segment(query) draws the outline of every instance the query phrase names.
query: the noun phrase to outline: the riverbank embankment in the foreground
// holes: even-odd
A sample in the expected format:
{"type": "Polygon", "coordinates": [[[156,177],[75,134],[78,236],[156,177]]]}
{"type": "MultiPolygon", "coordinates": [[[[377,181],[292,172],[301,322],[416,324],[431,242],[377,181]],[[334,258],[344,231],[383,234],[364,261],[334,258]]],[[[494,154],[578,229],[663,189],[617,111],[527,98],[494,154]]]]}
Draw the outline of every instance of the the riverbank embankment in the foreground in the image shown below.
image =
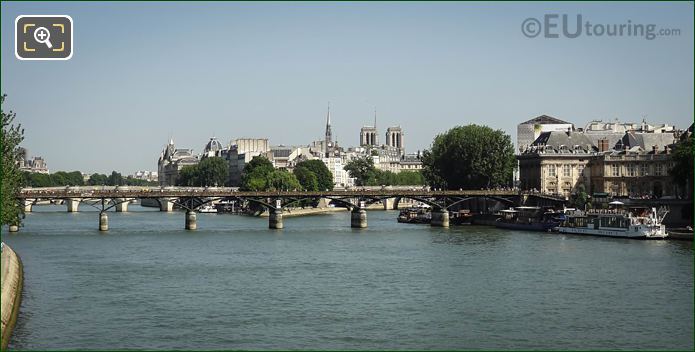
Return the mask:
{"type": "Polygon", "coordinates": [[[21,260],[17,254],[8,246],[3,244],[2,248],[1,263],[1,285],[2,289],[1,294],[1,329],[2,333],[1,340],[1,344],[2,350],[6,350],[18,315],[21,299],[21,295],[23,283],[23,269],[21,260]]]}

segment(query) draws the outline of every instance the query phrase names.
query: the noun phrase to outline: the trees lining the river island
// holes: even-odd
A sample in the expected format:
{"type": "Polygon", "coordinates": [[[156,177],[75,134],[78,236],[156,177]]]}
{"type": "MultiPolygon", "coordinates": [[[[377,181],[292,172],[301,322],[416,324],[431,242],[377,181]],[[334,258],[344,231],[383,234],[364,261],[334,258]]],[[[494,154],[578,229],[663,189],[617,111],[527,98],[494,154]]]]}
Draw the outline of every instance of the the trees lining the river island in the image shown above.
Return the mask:
{"type": "Polygon", "coordinates": [[[25,171],[23,174],[23,185],[31,187],[42,187],[65,186],[80,186],[84,184],[84,180],[81,171],[74,171],[70,172],[60,171],[51,174],[33,173],[25,171]]]}
{"type": "Polygon", "coordinates": [[[270,161],[266,158],[262,156],[256,156],[245,166],[242,175],[241,189],[252,191],[285,191],[302,189],[302,186],[295,175],[283,169],[275,169],[270,161]]]}
{"type": "Polygon", "coordinates": [[[332,173],[328,168],[325,163],[320,160],[306,160],[297,163],[293,171],[303,188],[308,191],[320,191],[333,190],[334,185],[332,173]],[[314,187],[311,175],[312,173],[316,179],[316,186],[314,187]],[[306,183],[301,183],[303,178],[306,183]]]}
{"type": "Polygon", "coordinates": [[[301,189],[301,185],[298,181],[294,174],[284,169],[277,169],[267,175],[266,182],[266,191],[284,191],[297,190],[301,189]]]}
{"type": "Polygon", "coordinates": [[[123,177],[121,173],[114,171],[109,175],[93,173],[85,183],[82,173],[78,171],[67,172],[63,171],[59,171],[51,174],[35,173],[24,171],[22,174],[22,185],[29,187],[46,187],[69,186],[81,186],[85,185],[92,186],[121,186],[125,185],[130,186],[157,186],[159,182],[133,178],[133,176],[123,177]]]}
{"type": "Polygon", "coordinates": [[[306,168],[294,168],[293,173],[302,187],[303,190],[310,191],[319,191],[319,186],[318,179],[315,173],[306,168]]]}
{"type": "Polygon", "coordinates": [[[371,179],[374,179],[376,169],[373,160],[371,156],[365,156],[353,159],[344,166],[344,170],[349,173],[350,177],[355,178],[355,184],[358,186],[364,186],[368,184],[371,179]]]}
{"type": "Polygon", "coordinates": [[[355,182],[357,186],[386,186],[409,185],[423,185],[425,180],[422,174],[416,171],[403,171],[396,173],[387,170],[385,171],[377,169],[374,164],[372,156],[365,156],[354,159],[347,163],[344,169],[349,172],[350,177],[355,178],[355,182]]]}
{"type": "Polygon", "coordinates": [[[261,156],[256,156],[248,163],[244,167],[241,178],[241,190],[265,190],[267,185],[267,181],[266,179],[269,174],[273,172],[274,168],[271,161],[266,158],[261,156]]]}
{"type": "Polygon", "coordinates": [[[177,185],[184,186],[224,186],[227,182],[229,171],[227,161],[220,157],[209,157],[203,159],[201,162],[195,165],[187,166],[183,167],[180,172],[177,181],[177,185]]]}
{"type": "Polygon", "coordinates": [[[474,189],[490,187],[507,186],[512,185],[512,177],[516,162],[513,146],[510,136],[501,131],[485,126],[472,124],[464,126],[457,126],[442,134],[437,135],[434,140],[431,149],[424,152],[422,157],[424,177],[430,185],[437,188],[458,189],[474,189]]]}

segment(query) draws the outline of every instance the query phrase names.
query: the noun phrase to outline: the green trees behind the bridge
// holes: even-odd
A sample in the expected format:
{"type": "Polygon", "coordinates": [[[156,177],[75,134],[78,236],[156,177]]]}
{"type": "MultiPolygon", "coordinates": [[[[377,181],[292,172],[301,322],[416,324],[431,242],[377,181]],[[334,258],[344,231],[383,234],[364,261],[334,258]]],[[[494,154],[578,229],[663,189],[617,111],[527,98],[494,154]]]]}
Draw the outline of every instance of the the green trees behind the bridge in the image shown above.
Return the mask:
{"type": "Polygon", "coordinates": [[[373,160],[371,156],[365,156],[352,159],[344,166],[344,170],[347,171],[350,177],[355,178],[355,182],[357,186],[363,186],[368,185],[371,181],[375,180],[376,169],[373,160]]]}
{"type": "Polygon", "coordinates": [[[209,186],[223,186],[228,183],[229,167],[227,161],[220,157],[209,157],[204,159],[196,165],[186,166],[181,169],[177,181],[177,185],[182,186],[194,186],[198,187],[209,186]]]}
{"type": "Polygon", "coordinates": [[[457,126],[442,134],[437,135],[434,140],[431,149],[424,152],[422,157],[423,167],[423,174],[429,185],[436,188],[457,189],[474,189],[503,186],[511,186],[513,171],[516,166],[513,145],[510,137],[501,130],[495,130],[486,126],[472,124],[465,126],[457,126]]]}
{"type": "Polygon", "coordinates": [[[384,171],[376,169],[372,156],[365,156],[354,159],[347,163],[344,169],[349,172],[350,177],[355,178],[357,186],[387,186],[410,185],[421,185],[425,184],[425,180],[422,174],[416,171],[404,171],[397,173],[389,171],[384,171]]]}
{"type": "Polygon", "coordinates": [[[302,188],[302,190],[311,191],[319,191],[319,186],[318,179],[315,173],[306,168],[295,168],[293,171],[294,176],[296,177],[302,188]]]}
{"type": "MultiPolygon", "coordinates": [[[[95,173],[91,175],[90,174],[89,180],[88,178],[87,184],[91,186],[100,185],[114,185],[112,184],[116,177],[111,177],[108,176],[104,174],[95,173]]],[[[112,176],[115,172],[116,171],[112,171],[112,176]]]]}
{"type": "Polygon", "coordinates": [[[0,192],[1,201],[0,218],[2,225],[20,225],[21,219],[22,211],[17,202],[16,197],[20,189],[23,179],[17,163],[19,159],[19,145],[23,139],[23,130],[20,124],[14,124],[15,113],[10,110],[7,114],[4,109],[4,103],[6,96],[3,94],[0,98],[1,130],[0,145],[2,149],[2,180],[0,192]]]}
{"type": "Polygon", "coordinates": [[[157,186],[159,181],[149,181],[141,179],[137,179],[131,176],[123,177],[120,172],[112,171],[111,175],[100,174],[96,173],[91,175],[85,185],[95,186],[99,185],[116,186],[124,185],[131,186],[157,186]]]}
{"type": "Polygon", "coordinates": [[[333,180],[333,175],[324,162],[320,160],[307,160],[297,163],[293,171],[295,176],[301,184],[303,190],[310,191],[328,191],[333,190],[334,185],[333,180]]]}
{"type": "Polygon", "coordinates": [[[241,189],[249,191],[285,191],[302,189],[302,186],[297,179],[295,175],[285,170],[279,169],[274,169],[271,161],[262,156],[256,156],[245,166],[242,175],[242,180],[241,189]]]}
{"type": "Polygon", "coordinates": [[[123,177],[121,173],[114,171],[109,175],[93,173],[85,183],[82,173],[78,171],[74,171],[70,172],[60,171],[50,174],[33,173],[25,171],[22,174],[22,185],[29,187],[45,187],[68,186],[120,186],[124,185],[131,186],[154,186],[158,185],[158,181],[150,181],[134,178],[131,176],[123,177]]]}
{"type": "Polygon", "coordinates": [[[51,174],[33,173],[24,171],[23,174],[23,185],[31,187],[42,187],[65,186],[79,186],[84,185],[84,180],[81,172],[77,171],[68,172],[60,171],[51,174]]]}

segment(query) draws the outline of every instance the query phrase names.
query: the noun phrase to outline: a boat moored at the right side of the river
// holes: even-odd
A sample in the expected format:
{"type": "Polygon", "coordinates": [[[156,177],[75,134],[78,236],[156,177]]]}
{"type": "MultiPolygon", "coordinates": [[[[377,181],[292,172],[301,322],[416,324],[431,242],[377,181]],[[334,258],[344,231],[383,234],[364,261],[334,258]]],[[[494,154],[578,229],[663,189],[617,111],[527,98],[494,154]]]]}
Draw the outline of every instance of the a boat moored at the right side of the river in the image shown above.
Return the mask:
{"type": "Polygon", "coordinates": [[[567,215],[565,220],[558,227],[558,232],[568,234],[573,234],[628,238],[643,239],[662,239],[669,236],[662,221],[668,211],[664,209],[657,212],[656,208],[634,208],[630,210],[612,209],[598,209],[585,212],[581,211],[577,211],[567,215]]]}

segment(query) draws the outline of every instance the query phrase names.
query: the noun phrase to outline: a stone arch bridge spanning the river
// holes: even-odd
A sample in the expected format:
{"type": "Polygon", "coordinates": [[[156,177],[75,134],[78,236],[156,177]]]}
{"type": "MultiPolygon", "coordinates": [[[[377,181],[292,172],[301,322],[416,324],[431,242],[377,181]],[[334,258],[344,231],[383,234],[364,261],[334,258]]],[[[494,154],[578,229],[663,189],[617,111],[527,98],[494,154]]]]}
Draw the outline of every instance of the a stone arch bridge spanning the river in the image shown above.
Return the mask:
{"type": "Polygon", "coordinates": [[[531,204],[538,205],[558,206],[564,203],[566,199],[554,195],[508,190],[432,190],[420,187],[371,187],[326,191],[241,191],[236,188],[222,187],[176,187],[88,186],[86,187],[67,187],[25,188],[18,194],[18,199],[25,212],[31,212],[33,206],[39,202],[60,200],[67,204],[67,212],[76,212],[80,203],[85,202],[99,210],[99,228],[103,231],[108,230],[108,220],[107,211],[113,209],[120,212],[127,211],[127,205],[134,199],[153,199],[158,202],[162,211],[172,211],[175,206],[185,210],[185,229],[192,230],[197,228],[196,211],[202,206],[218,200],[233,200],[251,202],[266,208],[269,212],[269,229],[283,229],[283,210],[302,201],[327,199],[351,210],[351,226],[355,228],[367,227],[366,206],[382,201],[386,207],[396,208],[401,199],[409,199],[429,205],[432,209],[432,226],[449,227],[449,211],[477,199],[491,200],[507,206],[531,204]]]}

